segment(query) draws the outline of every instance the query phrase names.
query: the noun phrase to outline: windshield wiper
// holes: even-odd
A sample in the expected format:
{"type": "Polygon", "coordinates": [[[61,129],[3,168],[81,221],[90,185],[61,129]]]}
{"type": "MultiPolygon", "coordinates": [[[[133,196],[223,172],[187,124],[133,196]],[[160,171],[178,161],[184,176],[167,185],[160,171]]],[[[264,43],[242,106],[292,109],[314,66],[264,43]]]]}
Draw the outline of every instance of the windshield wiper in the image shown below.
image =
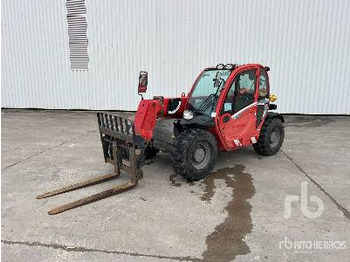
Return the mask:
{"type": "Polygon", "coordinates": [[[208,110],[207,109],[211,104],[210,98],[211,99],[216,96],[216,92],[215,94],[210,94],[200,105],[194,112],[194,115],[197,115],[197,113],[204,112],[206,111],[204,110],[208,110]]]}
{"type": "Polygon", "coordinates": [[[223,89],[219,87],[225,85],[225,80],[221,78],[220,81],[221,79],[219,86],[214,94],[210,94],[200,105],[194,112],[194,116],[195,115],[200,112],[205,112],[211,104],[212,106],[212,111],[214,107],[214,99],[217,98],[217,95],[220,89],[221,90],[223,89]],[[210,101],[211,98],[214,98],[213,101],[210,101]]]}

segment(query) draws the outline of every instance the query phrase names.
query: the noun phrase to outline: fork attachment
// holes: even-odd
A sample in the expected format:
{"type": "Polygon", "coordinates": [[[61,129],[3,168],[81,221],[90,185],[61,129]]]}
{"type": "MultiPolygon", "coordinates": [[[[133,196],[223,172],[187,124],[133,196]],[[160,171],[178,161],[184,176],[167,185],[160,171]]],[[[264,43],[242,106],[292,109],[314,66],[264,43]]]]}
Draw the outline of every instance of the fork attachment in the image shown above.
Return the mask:
{"type": "Polygon", "coordinates": [[[97,184],[110,180],[118,178],[122,169],[130,176],[130,182],[125,183],[104,191],[58,207],[49,211],[48,214],[52,215],[56,214],[109,197],[134,188],[142,177],[142,171],[141,169],[144,162],[144,151],[147,144],[145,140],[142,137],[135,135],[133,121],[121,116],[99,112],[97,115],[103,152],[106,163],[111,163],[114,167],[114,172],[109,174],[94,178],[78,183],[59,189],[48,192],[38,196],[37,199],[42,199],[97,184]]]}

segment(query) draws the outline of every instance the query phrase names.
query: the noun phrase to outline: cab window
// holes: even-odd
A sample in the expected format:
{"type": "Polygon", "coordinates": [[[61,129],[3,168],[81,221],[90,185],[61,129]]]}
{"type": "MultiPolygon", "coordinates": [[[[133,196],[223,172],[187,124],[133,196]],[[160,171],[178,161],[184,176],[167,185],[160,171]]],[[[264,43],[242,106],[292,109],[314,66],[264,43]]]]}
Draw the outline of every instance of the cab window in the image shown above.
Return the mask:
{"type": "Polygon", "coordinates": [[[254,98],[256,83],[256,70],[250,70],[242,73],[237,76],[231,86],[226,97],[222,110],[221,109],[222,113],[229,113],[233,114],[237,112],[254,102],[254,98]]]}
{"type": "Polygon", "coordinates": [[[268,91],[269,93],[268,83],[267,72],[266,74],[265,70],[260,69],[259,84],[259,98],[267,98],[269,96],[268,91]]]}

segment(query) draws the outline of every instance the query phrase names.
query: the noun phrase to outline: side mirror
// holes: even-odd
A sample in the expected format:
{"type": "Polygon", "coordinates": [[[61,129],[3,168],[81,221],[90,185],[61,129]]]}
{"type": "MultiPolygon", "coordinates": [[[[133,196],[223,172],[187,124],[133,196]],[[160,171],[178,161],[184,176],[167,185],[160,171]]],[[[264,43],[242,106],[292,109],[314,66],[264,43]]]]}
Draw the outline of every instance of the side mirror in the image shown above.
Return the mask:
{"type": "Polygon", "coordinates": [[[147,89],[148,81],[148,73],[145,71],[141,71],[139,77],[138,91],[139,95],[141,93],[146,93],[147,89]]]}

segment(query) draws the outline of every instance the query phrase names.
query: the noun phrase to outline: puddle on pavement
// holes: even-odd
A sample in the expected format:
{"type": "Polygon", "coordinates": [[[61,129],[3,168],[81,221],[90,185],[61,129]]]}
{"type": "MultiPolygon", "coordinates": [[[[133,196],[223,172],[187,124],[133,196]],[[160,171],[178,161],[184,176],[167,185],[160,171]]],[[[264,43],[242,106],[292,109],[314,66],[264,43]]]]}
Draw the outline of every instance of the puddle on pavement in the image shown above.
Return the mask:
{"type": "Polygon", "coordinates": [[[320,127],[336,121],[327,116],[295,116],[293,117],[286,117],[286,121],[285,126],[300,127],[320,127]]]}
{"type": "Polygon", "coordinates": [[[251,232],[252,228],[251,211],[251,204],[247,201],[254,195],[255,190],[251,176],[249,173],[244,173],[244,165],[237,165],[232,168],[224,168],[212,173],[209,177],[205,178],[202,183],[205,185],[204,193],[200,199],[210,204],[215,193],[215,180],[220,179],[224,180],[227,186],[232,189],[232,198],[225,208],[228,214],[224,222],[216,226],[214,232],[206,238],[207,250],[202,254],[204,261],[231,261],[236,258],[237,255],[245,255],[250,253],[250,248],[244,241],[244,237],[251,232]]]}

